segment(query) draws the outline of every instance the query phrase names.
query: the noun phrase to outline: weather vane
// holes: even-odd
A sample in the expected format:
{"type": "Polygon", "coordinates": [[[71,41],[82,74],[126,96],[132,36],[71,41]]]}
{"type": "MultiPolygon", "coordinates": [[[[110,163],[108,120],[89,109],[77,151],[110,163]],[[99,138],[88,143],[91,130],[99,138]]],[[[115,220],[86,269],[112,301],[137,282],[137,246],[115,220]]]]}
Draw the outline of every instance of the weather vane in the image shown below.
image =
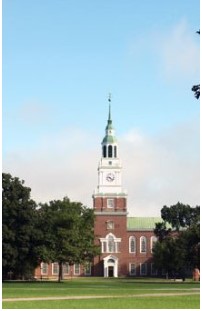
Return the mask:
{"type": "Polygon", "coordinates": [[[109,93],[108,100],[110,103],[111,101],[111,93],[109,93]]]}

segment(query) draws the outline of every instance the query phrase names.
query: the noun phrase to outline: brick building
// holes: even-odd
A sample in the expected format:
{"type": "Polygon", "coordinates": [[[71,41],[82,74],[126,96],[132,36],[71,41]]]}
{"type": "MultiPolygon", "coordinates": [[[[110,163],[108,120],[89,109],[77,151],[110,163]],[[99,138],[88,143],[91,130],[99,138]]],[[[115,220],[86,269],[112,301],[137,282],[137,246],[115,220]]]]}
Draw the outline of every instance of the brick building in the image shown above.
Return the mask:
{"type": "MultiPolygon", "coordinates": [[[[76,263],[72,268],[67,263],[63,268],[64,279],[70,276],[83,276],[85,275],[110,277],[129,276],[154,276],[158,274],[154,267],[152,261],[152,249],[156,239],[153,232],[156,222],[163,220],[159,217],[127,217],[127,192],[123,189],[122,182],[122,165],[119,156],[119,146],[115,135],[115,131],[112,123],[110,105],[109,106],[109,114],[105,131],[105,135],[102,142],[102,155],[98,167],[98,184],[96,189],[93,194],[93,206],[95,213],[95,223],[94,227],[95,239],[95,243],[101,246],[101,255],[94,258],[94,262],[84,267],[76,263]]],[[[58,263],[49,264],[43,263],[36,271],[35,277],[40,277],[55,278],[58,274],[58,263]]]]}

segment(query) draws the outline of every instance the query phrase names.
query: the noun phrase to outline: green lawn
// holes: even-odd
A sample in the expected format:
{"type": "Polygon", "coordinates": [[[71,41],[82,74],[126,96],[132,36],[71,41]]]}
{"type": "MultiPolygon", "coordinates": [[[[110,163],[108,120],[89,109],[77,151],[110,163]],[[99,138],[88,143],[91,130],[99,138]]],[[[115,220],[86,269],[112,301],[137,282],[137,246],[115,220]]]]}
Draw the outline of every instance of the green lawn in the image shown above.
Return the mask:
{"type": "Polygon", "coordinates": [[[199,309],[199,283],[195,282],[169,282],[165,280],[135,279],[122,279],[86,278],[65,281],[61,283],[53,282],[9,282],[3,283],[3,299],[8,298],[17,298],[62,297],[64,298],[58,300],[22,301],[3,301],[3,308],[12,309],[14,308],[19,309],[75,309],[136,309],[199,309]],[[163,295],[159,297],[152,296],[144,297],[137,297],[142,294],[148,294],[158,295],[163,295]],[[64,300],[65,297],[84,296],[76,300],[74,299],[64,300]],[[105,296],[101,298],[93,297],[89,299],[81,299],[88,296],[105,296]],[[166,293],[173,296],[164,296],[166,293]],[[180,296],[174,296],[174,294],[180,294],[180,296]],[[110,296],[117,296],[115,297],[108,297],[110,296]]]}

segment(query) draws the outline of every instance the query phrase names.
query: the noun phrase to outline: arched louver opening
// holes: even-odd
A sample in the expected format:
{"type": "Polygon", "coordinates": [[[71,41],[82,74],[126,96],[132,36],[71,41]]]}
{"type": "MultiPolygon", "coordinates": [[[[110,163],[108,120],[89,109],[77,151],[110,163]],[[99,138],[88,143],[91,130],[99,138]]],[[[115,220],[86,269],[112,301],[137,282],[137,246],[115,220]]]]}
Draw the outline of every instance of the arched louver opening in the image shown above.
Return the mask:
{"type": "Polygon", "coordinates": [[[114,146],[114,156],[116,159],[117,155],[117,148],[118,147],[114,146]]]}
{"type": "Polygon", "coordinates": [[[108,157],[111,158],[112,158],[112,146],[110,144],[108,147],[108,157]]]}
{"type": "Polygon", "coordinates": [[[106,158],[106,146],[103,146],[103,157],[106,158]]]}

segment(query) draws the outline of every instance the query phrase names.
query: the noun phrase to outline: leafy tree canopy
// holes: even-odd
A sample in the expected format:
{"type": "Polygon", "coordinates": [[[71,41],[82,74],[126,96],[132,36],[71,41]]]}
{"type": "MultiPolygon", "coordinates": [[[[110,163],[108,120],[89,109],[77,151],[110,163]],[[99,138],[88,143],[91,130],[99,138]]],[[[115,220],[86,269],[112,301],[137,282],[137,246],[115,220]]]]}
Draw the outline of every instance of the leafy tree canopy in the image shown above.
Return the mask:
{"type": "Polygon", "coordinates": [[[164,221],[167,222],[172,225],[172,228],[178,231],[181,228],[189,227],[193,224],[199,221],[200,210],[199,206],[194,207],[194,208],[179,202],[177,204],[173,205],[169,206],[171,207],[164,206],[161,211],[161,216],[164,221]]]}
{"type": "Polygon", "coordinates": [[[69,198],[66,197],[62,200],[50,201],[49,204],[41,204],[41,207],[38,212],[39,214],[39,225],[43,231],[44,243],[40,256],[42,261],[54,261],[59,263],[59,280],[62,280],[62,265],[68,262],[71,266],[75,263],[83,263],[86,261],[91,261],[99,252],[98,248],[94,244],[94,215],[93,210],[87,208],[78,202],[70,202],[69,198]]]}
{"type": "Polygon", "coordinates": [[[153,251],[153,256],[155,265],[157,268],[166,269],[168,273],[174,273],[179,272],[184,273],[185,269],[191,269],[195,267],[195,266],[199,267],[200,262],[199,258],[200,248],[200,206],[192,207],[178,202],[178,203],[169,207],[164,206],[161,211],[162,223],[157,223],[154,232],[158,238],[158,241],[155,245],[153,251]],[[168,228],[168,224],[170,224],[171,228],[168,228]]]}
{"type": "Polygon", "coordinates": [[[9,174],[3,173],[2,176],[2,255],[3,277],[7,277],[8,273],[12,273],[12,276],[24,277],[27,274],[31,274],[32,270],[37,264],[34,246],[35,236],[36,204],[30,197],[31,189],[24,186],[24,181],[16,177],[13,177],[9,174]]]}

